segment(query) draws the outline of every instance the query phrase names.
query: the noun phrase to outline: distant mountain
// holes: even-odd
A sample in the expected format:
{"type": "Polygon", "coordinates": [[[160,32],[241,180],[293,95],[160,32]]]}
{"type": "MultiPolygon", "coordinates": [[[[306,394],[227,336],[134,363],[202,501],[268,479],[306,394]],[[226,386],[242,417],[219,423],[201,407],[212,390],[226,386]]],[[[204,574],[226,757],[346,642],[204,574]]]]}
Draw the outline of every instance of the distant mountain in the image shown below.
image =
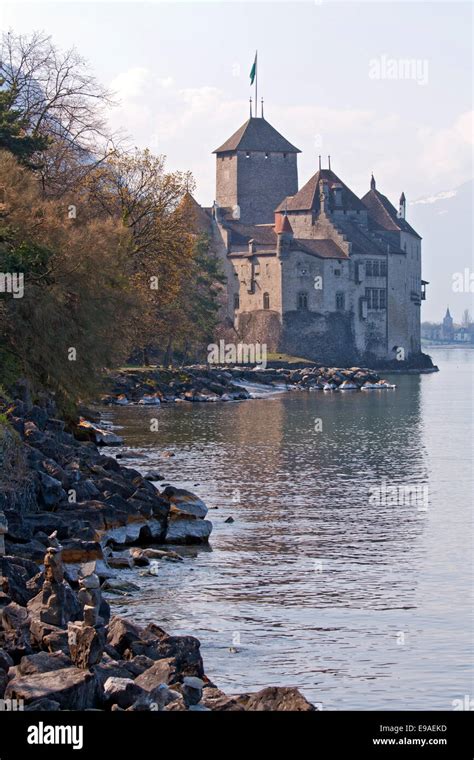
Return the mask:
{"type": "Polygon", "coordinates": [[[471,180],[454,189],[440,192],[433,196],[419,199],[409,204],[407,211],[407,220],[423,238],[422,247],[423,272],[422,277],[430,283],[427,287],[427,300],[423,303],[421,317],[423,321],[441,321],[448,305],[455,321],[460,323],[463,310],[469,308],[473,317],[473,306],[474,292],[455,293],[452,287],[454,272],[463,272],[466,267],[474,273],[473,248],[473,188],[474,182],[471,180]]]}

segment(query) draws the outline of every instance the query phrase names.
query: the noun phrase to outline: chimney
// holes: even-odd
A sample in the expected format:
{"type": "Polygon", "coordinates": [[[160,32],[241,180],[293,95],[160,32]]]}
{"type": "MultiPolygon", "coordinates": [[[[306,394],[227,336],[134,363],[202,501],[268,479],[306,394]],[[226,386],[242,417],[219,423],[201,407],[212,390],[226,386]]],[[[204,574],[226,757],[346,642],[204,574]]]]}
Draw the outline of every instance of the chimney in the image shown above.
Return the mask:
{"type": "Polygon", "coordinates": [[[402,219],[406,219],[406,200],[404,192],[403,191],[400,197],[398,217],[402,219]]]}

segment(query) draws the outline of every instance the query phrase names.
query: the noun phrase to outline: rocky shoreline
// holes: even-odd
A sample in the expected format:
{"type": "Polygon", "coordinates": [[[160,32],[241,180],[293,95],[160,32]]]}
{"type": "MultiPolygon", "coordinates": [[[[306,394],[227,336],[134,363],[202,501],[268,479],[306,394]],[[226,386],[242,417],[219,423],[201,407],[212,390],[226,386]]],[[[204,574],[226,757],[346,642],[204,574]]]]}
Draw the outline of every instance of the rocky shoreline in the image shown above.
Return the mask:
{"type": "Polygon", "coordinates": [[[374,370],[357,367],[347,368],[327,367],[314,365],[302,368],[283,367],[268,369],[237,367],[209,367],[205,365],[196,365],[179,369],[150,368],[140,369],[125,369],[111,375],[108,380],[108,391],[100,400],[101,404],[120,405],[138,404],[154,406],[164,403],[234,401],[250,399],[253,395],[244,385],[257,384],[263,388],[305,391],[365,391],[394,389],[395,385],[385,380],[374,370]]]}
{"type": "MultiPolygon", "coordinates": [[[[180,545],[207,543],[213,526],[206,518],[207,507],[195,494],[169,486],[160,491],[147,477],[104,454],[93,440],[76,440],[73,430],[84,436],[84,427],[67,428],[47,394],[32,402],[24,386],[19,388],[12,398],[0,397],[0,698],[28,710],[54,711],[61,710],[192,710],[315,710],[296,688],[272,686],[254,694],[225,695],[205,674],[198,640],[191,636],[171,636],[153,621],[143,628],[117,616],[111,618],[107,594],[127,593],[127,583],[120,579],[120,568],[141,567],[143,572],[158,574],[160,561],[181,562],[180,545]]],[[[86,431],[89,438],[96,436],[93,426],[86,431]]]]}

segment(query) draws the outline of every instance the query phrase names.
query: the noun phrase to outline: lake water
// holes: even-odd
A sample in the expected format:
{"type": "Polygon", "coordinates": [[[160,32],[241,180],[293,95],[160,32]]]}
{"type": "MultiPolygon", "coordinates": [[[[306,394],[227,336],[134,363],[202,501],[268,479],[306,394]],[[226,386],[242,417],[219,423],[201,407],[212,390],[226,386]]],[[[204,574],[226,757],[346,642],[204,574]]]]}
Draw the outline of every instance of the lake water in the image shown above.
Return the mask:
{"type": "Polygon", "coordinates": [[[323,709],[453,709],[452,701],[473,694],[473,655],[472,376],[474,352],[467,349],[436,349],[430,353],[442,371],[428,375],[392,376],[397,390],[356,393],[291,392],[239,403],[184,404],[154,408],[118,408],[106,413],[141,458],[124,462],[138,469],[156,467],[171,484],[190,489],[206,501],[214,527],[209,549],[189,548],[182,564],[160,563],[160,577],[141,577],[137,569],[124,574],[142,588],[125,602],[117,601],[112,609],[142,623],[153,621],[176,634],[193,634],[201,640],[206,673],[222,690],[231,693],[275,685],[294,685],[323,709]],[[149,433],[149,419],[159,419],[159,433],[149,433]],[[162,452],[171,450],[176,456],[164,459],[162,452]],[[393,485],[399,486],[396,499],[391,496],[393,485]]]}

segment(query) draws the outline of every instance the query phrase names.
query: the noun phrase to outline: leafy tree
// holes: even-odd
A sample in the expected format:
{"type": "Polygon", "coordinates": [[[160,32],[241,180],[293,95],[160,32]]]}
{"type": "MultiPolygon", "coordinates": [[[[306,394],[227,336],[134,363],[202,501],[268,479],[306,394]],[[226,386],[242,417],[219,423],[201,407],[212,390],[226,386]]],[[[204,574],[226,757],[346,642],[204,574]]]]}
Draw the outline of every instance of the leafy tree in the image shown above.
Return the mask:
{"type": "MultiPolygon", "coordinates": [[[[26,377],[34,387],[42,387],[55,391],[63,401],[75,401],[96,392],[103,369],[122,362],[130,350],[130,336],[127,330],[128,315],[136,308],[131,282],[132,273],[128,269],[130,237],[122,225],[111,219],[86,221],[69,218],[67,205],[41,199],[38,183],[30,172],[18,164],[13,156],[4,151],[0,155],[0,183],[5,189],[4,202],[0,208],[0,272],[15,272],[24,275],[24,297],[16,298],[6,292],[0,294],[2,322],[0,326],[0,359],[8,362],[10,375],[16,370],[18,376],[26,377]]],[[[3,370],[0,366],[0,381],[3,370]]]]}

